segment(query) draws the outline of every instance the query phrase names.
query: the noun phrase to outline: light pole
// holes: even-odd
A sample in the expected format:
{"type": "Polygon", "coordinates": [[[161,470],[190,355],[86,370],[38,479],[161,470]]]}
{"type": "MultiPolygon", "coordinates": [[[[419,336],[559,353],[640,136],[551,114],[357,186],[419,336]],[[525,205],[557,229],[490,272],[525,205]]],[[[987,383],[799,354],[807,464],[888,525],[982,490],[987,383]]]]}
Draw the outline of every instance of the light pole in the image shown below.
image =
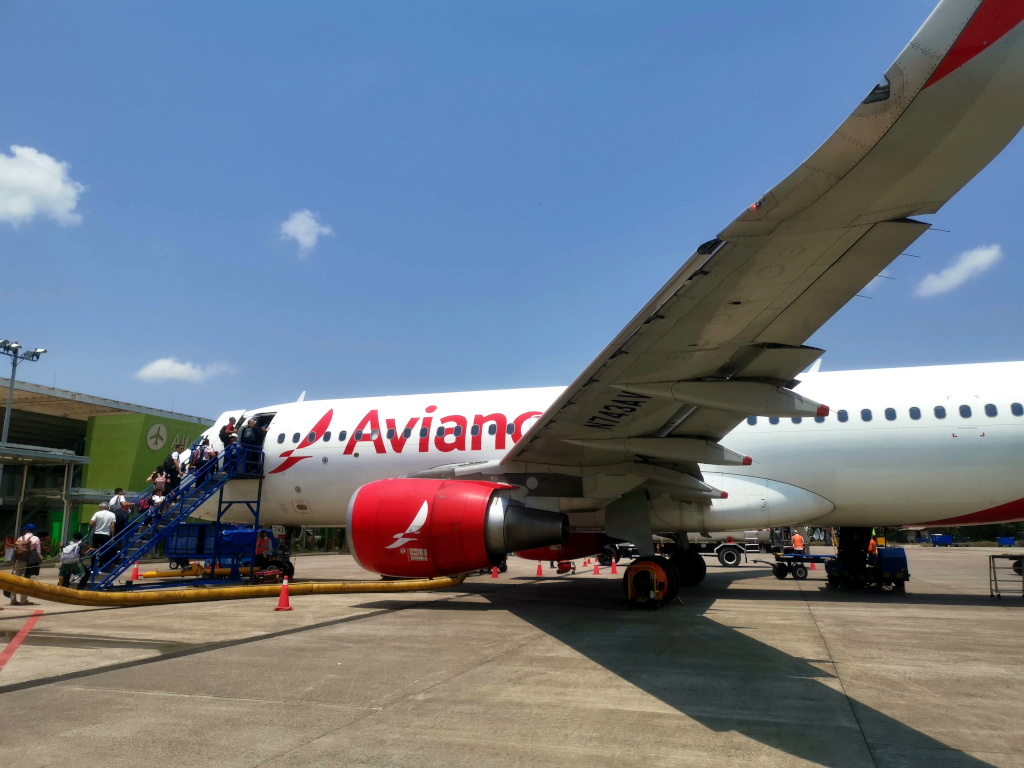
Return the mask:
{"type": "MultiPolygon", "coordinates": [[[[9,383],[7,402],[0,441],[0,445],[6,446],[8,442],[9,430],[13,401],[15,379],[18,363],[23,360],[32,361],[37,361],[47,350],[43,348],[37,348],[30,351],[24,351],[22,345],[18,342],[0,338],[0,352],[12,358],[12,365],[9,383]]],[[[3,502],[2,487],[4,465],[0,462],[0,506],[3,502]]]]}

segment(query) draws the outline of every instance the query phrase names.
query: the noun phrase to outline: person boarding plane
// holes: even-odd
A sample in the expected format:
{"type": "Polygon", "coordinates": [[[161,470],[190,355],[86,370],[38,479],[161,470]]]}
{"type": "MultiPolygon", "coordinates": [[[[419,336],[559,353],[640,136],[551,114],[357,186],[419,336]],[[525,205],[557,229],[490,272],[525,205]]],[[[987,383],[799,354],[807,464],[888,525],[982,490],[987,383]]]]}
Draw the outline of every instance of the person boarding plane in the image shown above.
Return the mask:
{"type": "MultiPolygon", "coordinates": [[[[799,375],[823,354],[805,341],[931,225],[917,218],[937,212],[1008,144],[1024,123],[1024,3],[1011,0],[943,0],[856,110],[804,163],[701,246],[569,387],[299,402],[244,412],[265,427],[262,524],[345,525],[353,556],[368,570],[398,578],[448,575],[488,568],[513,551],[542,560],[596,554],[608,540],[633,541],[642,555],[624,570],[625,584],[652,573],[661,600],[704,579],[704,561],[687,544],[686,532],[798,525],[841,526],[840,555],[864,562],[867,527],[938,521],[961,524],[1024,520],[1024,488],[1010,465],[1024,450],[1024,410],[1014,383],[1024,378],[1024,363],[895,370],[799,375]],[[676,540],[668,558],[653,554],[654,533],[676,540]]],[[[245,499],[254,480],[234,480],[225,491],[245,499]]],[[[205,435],[213,438],[236,410],[220,418],[205,435]]]]}

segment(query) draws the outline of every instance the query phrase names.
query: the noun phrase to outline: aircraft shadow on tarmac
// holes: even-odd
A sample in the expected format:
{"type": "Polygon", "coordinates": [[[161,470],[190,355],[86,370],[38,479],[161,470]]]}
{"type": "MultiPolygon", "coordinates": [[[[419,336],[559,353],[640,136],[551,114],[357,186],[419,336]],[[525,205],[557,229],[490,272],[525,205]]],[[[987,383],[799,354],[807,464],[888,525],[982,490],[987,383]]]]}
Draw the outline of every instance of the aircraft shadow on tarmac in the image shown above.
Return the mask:
{"type": "MultiPolygon", "coordinates": [[[[715,732],[735,732],[801,759],[829,766],[880,765],[911,765],[928,753],[930,762],[974,768],[991,765],[954,749],[846,695],[840,684],[832,688],[821,680],[836,678],[815,665],[832,661],[794,657],[744,634],[745,627],[729,627],[713,619],[717,599],[806,599],[791,588],[729,589],[736,581],[764,577],[765,572],[748,569],[726,572],[714,569],[699,589],[683,591],[680,602],[655,612],[627,609],[619,580],[569,577],[542,581],[468,582],[462,586],[489,602],[444,601],[418,603],[414,611],[504,610],[531,624],[621,678],[715,732]]],[[[845,601],[871,603],[880,599],[908,601],[906,596],[829,592],[845,601]]],[[[364,608],[411,607],[397,598],[360,604],[364,608]]],[[[931,596],[917,602],[944,602],[947,596],[931,596]]],[[[960,596],[951,594],[949,602],[959,602],[960,596]]],[[[804,590],[815,582],[804,582],[804,590]]]]}

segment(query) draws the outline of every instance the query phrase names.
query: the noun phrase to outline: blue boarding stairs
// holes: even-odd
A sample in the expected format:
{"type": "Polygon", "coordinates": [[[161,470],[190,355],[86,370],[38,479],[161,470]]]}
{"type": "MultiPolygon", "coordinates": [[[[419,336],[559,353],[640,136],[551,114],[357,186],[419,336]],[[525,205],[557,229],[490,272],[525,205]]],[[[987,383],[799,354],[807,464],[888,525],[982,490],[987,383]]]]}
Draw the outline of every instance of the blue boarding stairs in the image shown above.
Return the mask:
{"type": "MultiPolygon", "coordinates": [[[[104,590],[114,585],[123,573],[165,541],[204,504],[216,495],[218,499],[217,522],[233,505],[244,505],[254,516],[254,525],[258,525],[263,476],[263,453],[261,447],[238,444],[230,444],[209,464],[194,470],[182,477],[179,486],[168,494],[160,510],[151,509],[147,514],[133,514],[123,531],[115,531],[115,536],[96,550],[93,554],[90,581],[92,590],[104,590]],[[235,479],[254,479],[259,481],[254,499],[224,501],[223,491],[227,483],[235,479]]],[[[131,500],[134,508],[138,510],[140,502],[153,494],[151,486],[131,500]]]]}

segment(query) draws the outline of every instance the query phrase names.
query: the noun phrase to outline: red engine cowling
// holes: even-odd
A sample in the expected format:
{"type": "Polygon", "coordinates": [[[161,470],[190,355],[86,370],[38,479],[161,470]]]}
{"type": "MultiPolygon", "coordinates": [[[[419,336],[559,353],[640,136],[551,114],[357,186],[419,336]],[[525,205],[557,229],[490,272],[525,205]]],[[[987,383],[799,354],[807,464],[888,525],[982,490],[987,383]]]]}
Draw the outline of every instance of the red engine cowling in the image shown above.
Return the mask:
{"type": "Polygon", "coordinates": [[[564,514],[510,505],[506,492],[510,486],[487,482],[425,479],[391,479],[373,482],[359,488],[350,501],[347,516],[347,535],[352,554],[364,569],[381,574],[406,578],[452,575],[489,567],[500,562],[507,553],[564,541],[568,532],[568,521],[564,514]]]}

